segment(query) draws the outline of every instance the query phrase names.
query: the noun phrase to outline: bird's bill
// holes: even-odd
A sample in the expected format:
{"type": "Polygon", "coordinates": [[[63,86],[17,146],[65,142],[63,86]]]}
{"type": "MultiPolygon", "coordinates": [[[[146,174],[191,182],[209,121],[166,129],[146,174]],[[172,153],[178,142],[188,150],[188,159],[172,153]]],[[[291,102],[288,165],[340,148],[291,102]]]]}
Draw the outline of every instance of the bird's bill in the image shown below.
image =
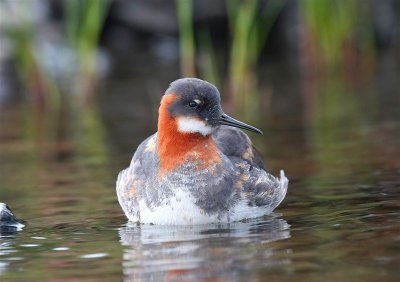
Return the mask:
{"type": "Polygon", "coordinates": [[[252,126],[237,120],[225,114],[222,114],[219,121],[221,125],[226,125],[239,128],[244,129],[255,132],[261,134],[263,134],[263,132],[255,127],[252,126]]]}

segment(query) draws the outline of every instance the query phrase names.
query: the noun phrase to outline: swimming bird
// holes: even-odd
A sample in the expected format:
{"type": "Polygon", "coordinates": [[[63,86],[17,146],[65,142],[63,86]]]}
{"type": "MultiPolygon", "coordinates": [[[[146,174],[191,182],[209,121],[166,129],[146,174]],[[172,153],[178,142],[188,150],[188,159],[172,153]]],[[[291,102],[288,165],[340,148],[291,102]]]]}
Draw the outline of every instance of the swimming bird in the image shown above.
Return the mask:
{"type": "Polygon", "coordinates": [[[22,229],[25,225],[19,220],[16,217],[9,206],[7,204],[0,202],[0,236],[3,235],[11,234],[22,229]]]}
{"type": "Polygon", "coordinates": [[[119,202],[127,218],[132,222],[166,225],[188,225],[214,223],[224,223],[262,216],[269,213],[279,205],[284,198],[288,187],[288,181],[282,169],[278,179],[265,171],[262,157],[252,144],[248,136],[241,129],[262,133],[259,129],[234,119],[223,112],[220,102],[220,95],[218,89],[210,83],[196,78],[183,78],[172,82],[161,99],[158,121],[158,131],[139,145],[128,168],[120,172],[116,184],[116,189],[119,202]]]}

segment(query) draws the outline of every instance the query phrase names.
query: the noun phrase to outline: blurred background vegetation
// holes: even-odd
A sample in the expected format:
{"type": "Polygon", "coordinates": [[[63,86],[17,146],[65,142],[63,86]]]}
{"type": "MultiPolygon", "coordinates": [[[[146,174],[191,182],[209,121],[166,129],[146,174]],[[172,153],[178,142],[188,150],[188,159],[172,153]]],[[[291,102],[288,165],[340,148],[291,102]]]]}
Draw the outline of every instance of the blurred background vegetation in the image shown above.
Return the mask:
{"type": "MultiPolygon", "coordinates": [[[[120,68],[115,58],[120,50],[131,52],[129,56],[140,56],[144,46],[148,48],[148,55],[165,60],[180,60],[180,68],[176,70],[173,77],[184,76],[195,76],[206,79],[218,85],[237,109],[248,107],[248,100],[258,92],[259,67],[278,62],[285,62],[287,58],[300,61],[299,68],[314,75],[322,75],[332,70],[347,72],[359,71],[372,73],[376,68],[376,60],[381,53],[399,49],[399,5],[398,1],[354,0],[303,0],[299,1],[279,0],[239,0],[197,1],[192,0],[148,1],[74,0],[67,1],[49,0],[16,1],[0,0],[0,13],[2,102],[15,91],[6,86],[14,84],[6,80],[18,80],[23,95],[32,95],[31,100],[39,107],[59,108],[63,96],[70,94],[75,105],[82,105],[95,95],[100,78],[112,76],[112,69],[120,68]]],[[[141,66],[131,65],[132,72],[141,66]]],[[[393,59],[399,61],[397,52],[393,59]]]]}
{"type": "Polygon", "coordinates": [[[105,131],[120,137],[112,142],[132,145],[132,136],[141,136],[155,130],[159,98],[172,80],[185,76],[196,76],[216,84],[221,91],[224,105],[228,112],[234,112],[240,117],[267,129],[274,122],[270,113],[279,112],[281,117],[290,115],[282,105],[297,105],[303,112],[302,117],[307,125],[318,126],[322,114],[342,115],[347,109],[343,104],[351,103],[348,114],[355,114],[361,97],[352,97],[349,92],[361,92],[361,88],[381,78],[388,89],[392,89],[399,71],[400,53],[400,4],[394,0],[205,0],[138,0],[134,1],[90,0],[32,0],[28,1],[0,0],[0,109],[18,109],[26,119],[23,132],[34,138],[49,138],[56,141],[59,155],[63,156],[71,150],[71,139],[77,144],[82,136],[93,143],[89,148],[99,151],[105,144],[95,146],[94,139],[103,140],[105,131]],[[128,127],[127,120],[133,121],[136,125],[128,127]]]}

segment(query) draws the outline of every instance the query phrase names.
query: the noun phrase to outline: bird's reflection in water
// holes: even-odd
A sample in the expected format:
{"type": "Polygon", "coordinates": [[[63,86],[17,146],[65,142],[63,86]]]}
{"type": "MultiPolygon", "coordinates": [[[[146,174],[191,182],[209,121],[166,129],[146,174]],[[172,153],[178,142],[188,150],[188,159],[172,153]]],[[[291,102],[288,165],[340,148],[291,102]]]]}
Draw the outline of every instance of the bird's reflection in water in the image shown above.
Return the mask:
{"type": "Polygon", "coordinates": [[[290,238],[290,225],[284,220],[273,215],[268,217],[241,222],[219,225],[181,226],[129,225],[118,229],[122,245],[126,246],[123,256],[123,268],[125,281],[148,280],[152,281],[177,280],[235,280],[248,274],[264,270],[269,267],[291,263],[282,259],[278,252],[283,252],[275,248],[272,242],[290,238]]]}

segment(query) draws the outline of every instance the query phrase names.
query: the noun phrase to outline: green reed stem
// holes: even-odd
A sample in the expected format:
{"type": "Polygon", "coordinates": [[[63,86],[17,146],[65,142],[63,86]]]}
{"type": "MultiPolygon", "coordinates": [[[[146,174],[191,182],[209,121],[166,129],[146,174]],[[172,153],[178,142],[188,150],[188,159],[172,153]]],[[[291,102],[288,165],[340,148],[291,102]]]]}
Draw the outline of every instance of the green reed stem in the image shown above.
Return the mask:
{"type": "Polygon", "coordinates": [[[195,61],[195,55],[194,34],[193,30],[192,7],[192,0],[176,0],[177,7],[178,21],[179,28],[180,34],[180,42],[181,64],[181,73],[183,76],[192,77],[196,76],[195,61]]]}
{"type": "Polygon", "coordinates": [[[208,30],[204,30],[199,33],[200,58],[199,63],[199,67],[202,78],[203,78],[212,83],[218,87],[221,87],[221,82],[218,69],[218,63],[217,58],[210,33],[208,30]]]}

